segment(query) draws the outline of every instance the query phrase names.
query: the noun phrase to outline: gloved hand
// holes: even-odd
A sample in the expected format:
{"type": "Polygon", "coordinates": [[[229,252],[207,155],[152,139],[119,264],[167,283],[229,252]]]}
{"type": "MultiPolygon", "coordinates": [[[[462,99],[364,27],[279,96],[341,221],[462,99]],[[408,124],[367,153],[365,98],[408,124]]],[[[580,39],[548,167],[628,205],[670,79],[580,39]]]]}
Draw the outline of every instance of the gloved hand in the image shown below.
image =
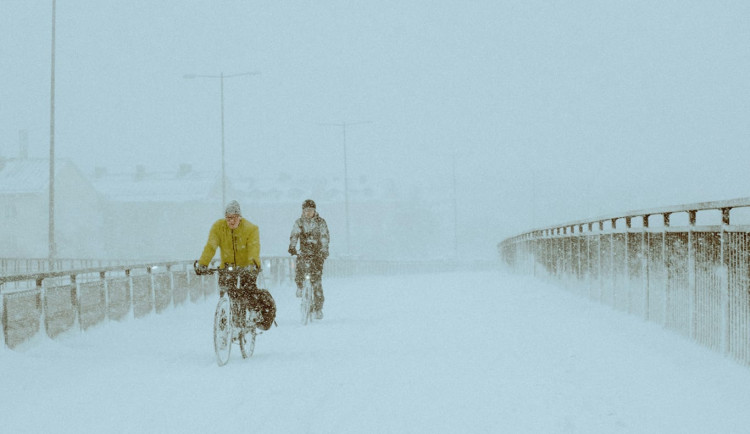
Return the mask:
{"type": "Polygon", "coordinates": [[[240,274],[245,275],[253,275],[257,276],[258,272],[259,274],[259,269],[256,264],[250,264],[250,265],[238,268],[240,274]]]}
{"type": "Polygon", "coordinates": [[[293,256],[296,255],[297,255],[297,251],[295,247],[294,246],[290,246],[288,250],[289,254],[293,256]]]}
{"type": "Polygon", "coordinates": [[[205,265],[200,264],[196,262],[194,265],[194,268],[197,275],[201,275],[208,274],[208,267],[205,265]]]}
{"type": "Polygon", "coordinates": [[[322,260],[325,261],[328,257],[329,255],[327,249],[326,251],[322,251],[321,254],[322,260]]]}

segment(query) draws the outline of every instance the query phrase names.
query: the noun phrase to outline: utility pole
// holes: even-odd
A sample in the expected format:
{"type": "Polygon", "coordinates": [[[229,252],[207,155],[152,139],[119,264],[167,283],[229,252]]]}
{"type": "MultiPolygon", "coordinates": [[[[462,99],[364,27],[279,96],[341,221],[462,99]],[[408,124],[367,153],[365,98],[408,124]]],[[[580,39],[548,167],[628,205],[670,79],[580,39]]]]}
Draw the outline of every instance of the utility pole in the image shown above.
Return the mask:
{"type": "Polygon", "coordinates": [[[55,206],[55,152],[54,145],[55,123],[55,35],[56,13],[56,0],[52,0],[52,16],[51,39],[51,85],[50,108],[50,146],[49,169],[49,226],[48,231],[49,239],[48,243],[49,251],[49,262],[50,270],[54,270],[54,264],[56,257],[55,230],[55,218],[54,214],[55,206]]]}
{"type": "Polygon", "coordinates": [[[456,165],[456,154],[454,151],[452,161],[452,167],[453,189],[453,211],[454,217],[453,221],[454,231],[454,251],[455,259],[458,260],[458,246],[457,223],[457,188],[456,165]]]}
{"type": "Polygon", "coordinates": [[[344,183],[345,205],[346,231],[346,248],[347,256],[351,254],[350,247],[350,222],[349,203],[348,180],[347,144],[346,139],[346,135],[347,127],[350,126],[373,123],[370,121],[361,121],[357,122],[326,123],[319,124],[325,126],[334,126],[342,128],[343,146],[344,168],[344,183]]]}
{"type": "Polygon", "coordinates": [[[219,75],[208,75],[186,74],[182,77],[186,79],[205,78],[209,78],[213,79],[218,78],[220,82],[221,124],[221,167],[222,189],[222,199],[221,208],[223,213],[224,208],[226,205],[226,182],[225,159],[225,138],[224,115],[224,79],[244,76],[259,75],[259,72],[247,72],[229,75],[225,75],[222,71],[219,75]]]}

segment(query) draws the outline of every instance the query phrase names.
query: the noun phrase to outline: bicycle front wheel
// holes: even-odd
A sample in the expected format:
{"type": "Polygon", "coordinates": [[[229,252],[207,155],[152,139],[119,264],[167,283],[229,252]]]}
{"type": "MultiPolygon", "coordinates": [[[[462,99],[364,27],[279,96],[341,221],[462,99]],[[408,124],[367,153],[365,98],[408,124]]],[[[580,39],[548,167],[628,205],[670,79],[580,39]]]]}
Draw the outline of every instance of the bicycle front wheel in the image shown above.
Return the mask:
{"type": "Polygon", "coordinates": [[[223,295],[219,300],[216,309],[214,321],[214,346],[217,362],[219,366],[225,365],[229,360],[231,352],[233,331],[229,298],[223,295]]]}
{"type": "Polygon", "coordinates": [[[312,311],[313,299],[312,288],[309,280],[306,280],[303,285],[303,291],[301,299],[301,324],[306,325],[311,321],[312,317],[312,311]]]}

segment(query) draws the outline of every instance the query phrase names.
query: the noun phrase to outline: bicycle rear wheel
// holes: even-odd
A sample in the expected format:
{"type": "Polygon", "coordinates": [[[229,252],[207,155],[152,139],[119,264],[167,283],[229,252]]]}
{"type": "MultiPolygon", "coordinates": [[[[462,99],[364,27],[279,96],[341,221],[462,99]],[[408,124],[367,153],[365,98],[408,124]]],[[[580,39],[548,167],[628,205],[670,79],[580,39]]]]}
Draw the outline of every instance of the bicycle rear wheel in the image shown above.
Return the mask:
{"type": "Polygon", "coordinates": [[[239,336],[239,342],[241,353],[243,358],[248,358],[252,356],[254,352],[255,345],[256,331],[255,327],[251,327],[245,331],[241,332],[239,336]]]}
{"type": "Polygon", "coordinates": [[[217,304],[214,321],[214,346],[217,362],[219,366],[225,365],[229,360],[231,352],[233,329],[231,319],[231,315],[230,304],[228,296],[222,296],[219,300],[217,304]]]}

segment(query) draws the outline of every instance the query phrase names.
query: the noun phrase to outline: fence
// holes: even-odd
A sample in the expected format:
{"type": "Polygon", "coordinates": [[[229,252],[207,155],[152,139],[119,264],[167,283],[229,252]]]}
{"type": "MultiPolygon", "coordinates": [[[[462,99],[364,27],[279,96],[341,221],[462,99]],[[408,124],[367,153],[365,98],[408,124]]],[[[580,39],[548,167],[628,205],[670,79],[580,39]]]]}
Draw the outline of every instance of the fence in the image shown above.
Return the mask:
{"type": "MultiPolygon", "coordinates": [[[[217,291],[217,275],[198,276],[194,273],[192,261],[140,264],[72,269],[60,268],[67,263],[61,263],[52,268],[61,271],[50,271],[44,260],[23,260],[11,268],[25,267],[31,273],[0,276],[0,311],[2,315],[2,336],[5,347],[14,348],[44,330],[47,336],[53,338],[68,330],[75,329],[84,330],[105,320],[121,320],[127,317],[140,318],[152,312],[160,313],[171,306],[181,305],[188,301],[196,302],[217,291]],[[42,272],[32,272],[37,269],[46,270],[42,272]]],[[[279,284],[291,278],[291,262],[288,258],[268,257],[262,259],[265,277],[268,283],[279,284]]],[[[71,261],[67,265],[89,265],[85,260],[71,261]]],[[[10,265],[13,260],[4,260],[10,265]]]]}
{"type": "Polygon", "coordinates": [[[725,201],[707,202],[631,212],[531,231],[505,240],[497,245],[501,258],[513,270],[551,279],[572,290],[616,308],[658,323],[711,349],[719,351],[744,364],[750,364],[750,272],[748,260],[750,253],[750,225],[730,224],[730,213],[750,208],[750,198],[725,201]],[[674,225],[674,216],[681,216],[685,224],[674,225]],[[712,217],[717,218],[715,224],[698,224],[699,220],[709,222],[712,217]]]}
{"type": "Polygon", "coordinates": [[[102,267],[135,264],[141,263],[143,261],[111,260],[87,259],[67,258],[57,258],[53,260],[46,258],[26,258],[22,259],[14,258],[0,258],[0,276],[5,276],[48,272],[56,270],[67,270],[102,267]]]}
{"type": "MultiPolygon", "coordinates": [[[[43,259],[35,260],[19,260],[21,265],[8,265],[12,269],[26,267],[30,274],[0,275],[0,312],[2,316],[2,338],[6,347],[14,348],[36,335],[43,330],[51,339],[70,329],[83,330],[107,320],[121,320],[128,317],[139,318],[154,312],[159,313],[170,307],[200,300],[217,291],[218,284],[216,275],[198,276],[193,272],[193,261],[138,264],[72,269],[61,269],[62,263],[49,270],[43,259]]],[[[366,274],[385,274],[452,271],[457,264],[440,261],[421,262],[399,261],[369,261],[333,258],[326,261],[325,274],[326,278],[345,277],[366,274]]],[[[288,257],[261,257],[264,277],[268,285],[292,284],[294,277],[294,260],[288,257]]],[[[90,264],[85,261],[70,260],[69,265],[90,264]]]]}

